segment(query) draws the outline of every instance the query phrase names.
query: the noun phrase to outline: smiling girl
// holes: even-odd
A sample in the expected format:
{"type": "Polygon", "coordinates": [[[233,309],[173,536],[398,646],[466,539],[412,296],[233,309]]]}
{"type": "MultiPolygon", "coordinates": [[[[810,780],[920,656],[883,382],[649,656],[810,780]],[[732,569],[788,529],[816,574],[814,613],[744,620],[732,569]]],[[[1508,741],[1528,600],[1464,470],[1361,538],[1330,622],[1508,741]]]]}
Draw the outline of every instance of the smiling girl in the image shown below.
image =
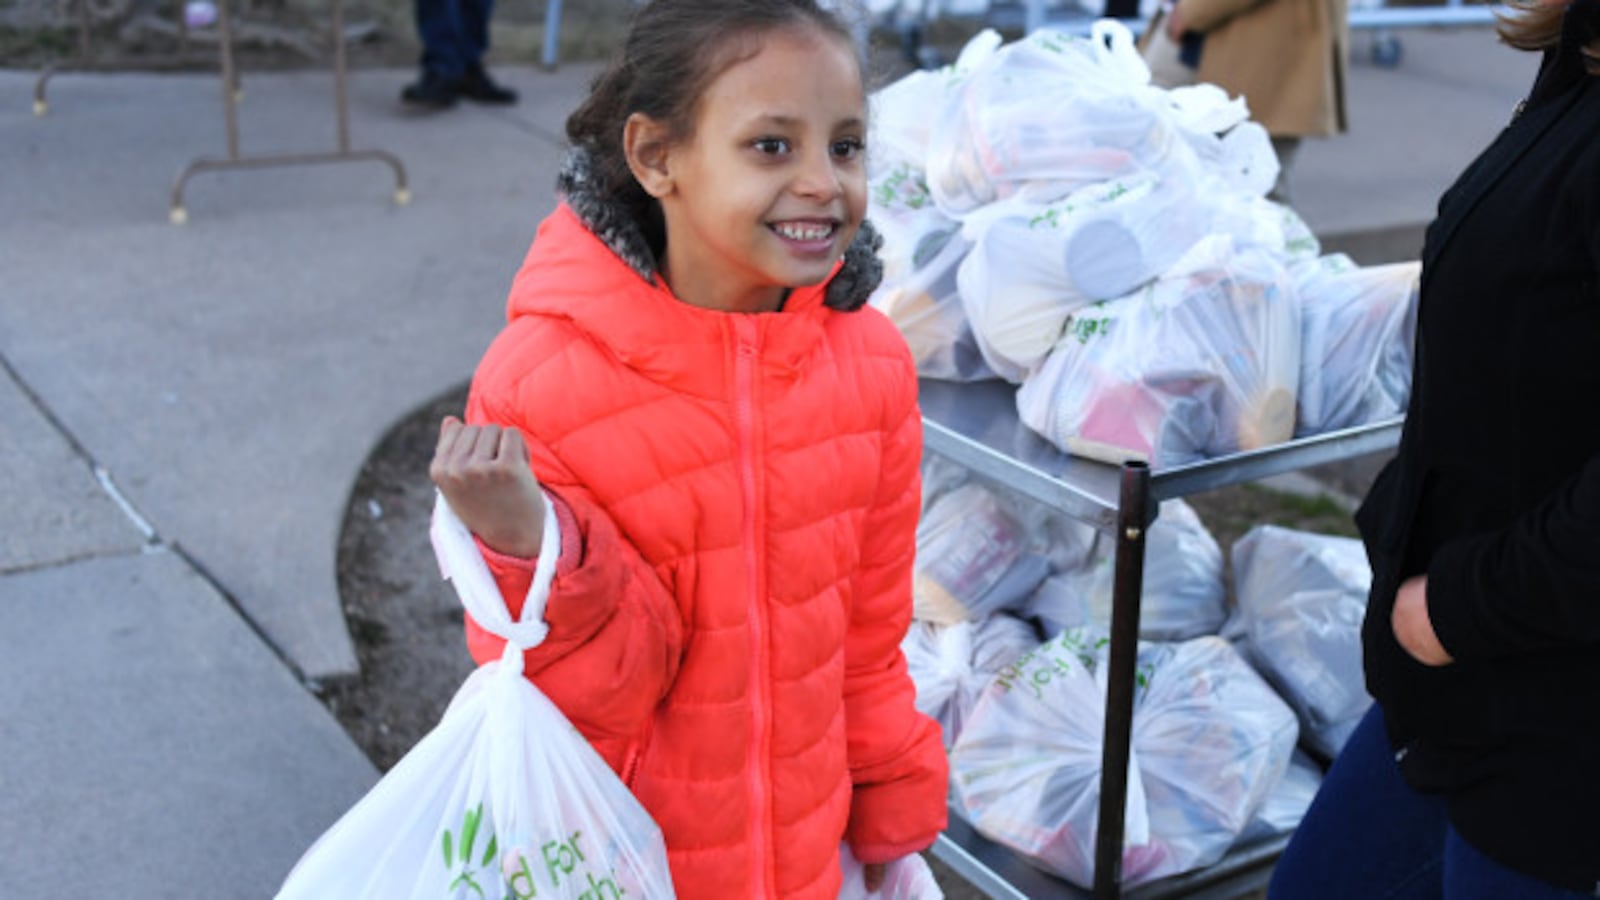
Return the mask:
{"type": "MultiPolygon", "coordinates": [[[[430,474],[478,540],[514,616],[521,610],[545,527],[559,529],[561,551],[545,612],[551,636],[526,656],[526,671],[616,769],[663,829],[679,896],[694,898],[835,898],[842,840],[878,879],[884,864],[929,846],[945,824],[946,766],[937,725],[918,713],[899,643],[910,621],[921,430],[912,360],[893,324],[863,304],[879,279],[875,236],[865,223],[865,102],[861,71],[848,31],[810,0],[654,0],[638,12],[622,53],[566,124],[574,148],[560,178],[561,205],[542,225],[509,297],[509,322],[477,369],[463,422],[445,420],[430,474]]],[[[467,621],[468,646],[479,662],[499,657],[501,642],[467,621]]]]}

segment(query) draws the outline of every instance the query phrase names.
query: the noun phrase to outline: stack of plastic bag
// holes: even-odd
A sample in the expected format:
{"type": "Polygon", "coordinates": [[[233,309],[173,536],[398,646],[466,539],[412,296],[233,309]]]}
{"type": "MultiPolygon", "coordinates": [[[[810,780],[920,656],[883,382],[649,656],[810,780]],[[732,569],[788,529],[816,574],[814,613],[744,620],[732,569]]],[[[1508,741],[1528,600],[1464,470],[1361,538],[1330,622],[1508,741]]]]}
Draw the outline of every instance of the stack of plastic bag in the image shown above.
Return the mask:
{"type": "Polygon", "coordinates": [[[1300,368],[1300,312],[1287,271],[1274,256],[1255,248],[1236,249],[1230,237],[1218,235],[1205,238],[1159,280],[1132,296],[1086,308],[1073,316],[1040,372],[1026,381],[1017,396],[1020,417],[1027,425],[1069,453],[1115,462],[1137,457],[1163,468],[1277,443],[1292,436],[1300,368]]]}
{"type": "Polygon", "coordinates": [[[910,676],[916,685],[916,708],[940,724],[947,750],[955,742],[978,695],[1004,667],[1036,649],[1041,641],[1030,624],[1014,616],[1000,613],[977,622],[962,622],[950,626],[914,620],[902,644],[910,676]]]}
{"type": "Polygon", "coordinates": [[[1416,292],[1420,275],[1419,261],[1359,268],[1346,256],[1334,254],[1296,269],[1297,292],[1302,305],[1302,351],[1300,397],[1296,435],[1306,435],[1365,424],[1403,413],[1409,397],[1417,305],[1416,292]]]}
{"type": "MultiPolygon", "coordinates": [[[[1140,638],[1147,640],[1177,641],[1217,633],[1227,617],[1223,554],[1219,545],[1189,504],[1175,499],[1161,503],[1159,516],[1147,530],[1140,609],[1140,638]]],[[[1109,629],[1115,574],[1115,541],[1108,535],[1097,535],[1095,549],[1083,565],[1057,573],[1046,580],[1024,606],[1025,612],[1039,621],[1047,635],[1090,624],[1109,629]]]]}
{"type": "Polygon", "coordinates": [[[1266,525],[1253,528],[1233,546],[1232,557],[1237,605],[1236,616],[1225,625],[1224,634],[1236,640],[1242,653],[1273,683],[1298,714],[1308,746],[1327,757],[1335,757],[1372,702],[1364,688],[1360,633],[1372,576],[1362,544],[1356,539],[1321,535],[1266,525]]]}
{"type": "MultiPolygon", "coordinates": [[[[460,688],[440,722],[302,857],[277,895],[277,900],[464,900],[485,897],[593,898],[622,896],[668,898],[674,896],[662,833],[637,800],[558,709],[523,676],[524,650],[543,642],[545,592],[536,587],[527,599],[521,621],[513,622],[473,538],[440,497],[435,509],[432,533],[442,568],[476,622],[508,642],[503,658],[481,665],[460,688]]],[[[547,586],[559,552],[555,529],[548,521],[533,584],[547,586]]]]}
{"type": "MultiPolygon", "coordinates": [[[[1180,644],[1140,644],[1123,852],[1125,887],[1210,865],[1226,852],[1282,778],[1295,744],[1295,715],[1225,640],[1209,636],[1180,644]]],[[[983,693],[951,753],[952,778],[959,808],[978,831],[1078,885],[1091,885],[1098,818],[1108,639],[1097,629],[1070,630],[1009,666],[983,693]]]]}
{"type": "MultiPolygon", "coordinates": [[[[870,215],[885,234],[886,279],[872,300],[902,327],[922,375],[961,381],[995,374],[1016,383],[1036,375],[1069,334],[1080,334],[1105,316],[1081,312],[1088,303],[1124,301],[1167,272],[1208,235],[1229,235],[1236,250],[1258,249],[1284,265],[1316,256],[1316,242],[1293,211],[1263,199],[1278,175],[1269,137],[1240,100],[1209,84],[1166,91],[1155,86],[1127,28],[1114,21],[1101,20],[1087,38],[1042,29],[1006,46],[989,30],[971,40],[955,64],[939,72],[917,72],[875,93],[870,215]]],[[[1265,442],[1289,436],[1262,429],[1250,436],[1265,442]]],[[[1067,450],[1107,449],[1085,437],[1067,450]]],[[[1295,380],[1285,379],[1291,411],[1295,380]]],[[[1233,347],[1212,346],[1218,356],[1233,353],[1233,347]]],[[[1209,334],[1194,340],[1214,342],[1225,335],[1209,334]]]]}

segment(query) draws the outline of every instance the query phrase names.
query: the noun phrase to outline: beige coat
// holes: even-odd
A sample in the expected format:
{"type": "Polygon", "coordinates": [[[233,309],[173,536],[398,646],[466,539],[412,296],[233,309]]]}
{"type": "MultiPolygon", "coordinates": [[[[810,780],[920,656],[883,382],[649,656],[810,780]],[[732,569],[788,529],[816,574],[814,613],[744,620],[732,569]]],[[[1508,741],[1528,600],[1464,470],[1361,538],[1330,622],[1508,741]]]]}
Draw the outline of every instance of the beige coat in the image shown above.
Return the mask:
{"type": "MultiPolygon", "coordinates": [[[[1232,95],[1244,95],[1253,120],[1263,124],[1274,137],[1326,136],[1347,130],[1345,99],[1349,37],[1347,0],[1180,0],[1186,27],[1206,35],[1197,80],[1218,85],[1232,95]]],[[[1166,26],[1160,13],[1151,21],[1146,38],[1166,26]]]]}

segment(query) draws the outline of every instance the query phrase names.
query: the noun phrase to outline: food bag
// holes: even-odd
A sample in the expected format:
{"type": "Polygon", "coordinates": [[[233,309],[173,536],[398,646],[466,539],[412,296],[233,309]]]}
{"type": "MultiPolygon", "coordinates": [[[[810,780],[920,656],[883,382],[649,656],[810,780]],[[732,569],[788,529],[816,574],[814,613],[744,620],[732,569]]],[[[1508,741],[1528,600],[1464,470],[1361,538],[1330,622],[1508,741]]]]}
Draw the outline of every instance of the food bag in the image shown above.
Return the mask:
{"type": "Polygon", "coordinates": [[[1235,846],[1243,847],[1273,837],[1291,832],[1300,824],[1314,799],[1323,779],[1323,771],[1311,757],[1297,748],[1291,757],[1290,763],[1282,778],[1269,794],[1254,818],[1237,839],[1235,846]]]}
{"type": "MultiPolygon", "coordinates": [[[[1130,886],[1209,865],[1220,858],[1256,813],[1287,767],[1296,739],[1295,715],[1227,642],[1216,636],[1175,644],[1142,643],[1138,652],[1123,857],[1123,885],[1130,886]]],[[[951,773],[958,808],[979,832],[1082,887],[1091,886],[1098,816],[1109,639],[1102,630],[1071,629],[1006,668],[982,694],[951,753],[951,773]]]]}
{"type": "Polygon", "coordinates": [[[304,854],[278,893],[277,900],[466,900],[546,898],[675,897],[660,829],[607,764],[553,704],[523,674],[524,650],[542,643],[548,627],[542,621],[549,583],[559,552],[557,529],[548,517],[533,584],[519,622],[512,622],[500,593],[470,533],[439,496],[431,531],[443,574],[452,581],[467,611],[482,627],[508,641],[503,658],[481,665],[460,688],[439,723],[304,854]]]}
{"type": "Polygon", "coordinates": [[[957,271],[972,244],[960,235],[960,224],[948,219],[932,207],[918,173],[902,165],[871,184],[869,215],[884,239],[879,255],[884,265],[883,278],[868,301],[893,321],[909,346],[919,375],[953,381],[966,381],[994,377],[984,360],[969,325],[958,290],[957,271]]]}
{"type": "Polygon", "coordinates": [[[1101,19],[1087,38],[1042,28],[984,55],[965,75],[956,97],[944,104],[928,145],[926,164],[928,185],[941,210],[955,219],[1031,186],[1046,199],[1059,198],[1078,188],[1145,169],[1158,169],[1167,154],[1185,147],[1161,107],[1161,90],[1149,85],[1149,72],[1124,25],[1101,19]]]}
{"type": "Polygon", "coordinates": [[[1040,640],[1032,625],[1009,614],[997,614],[976,622],[962,622],[950,625],[914,620],[901,644],[916,691],[916,708],[940,724],[946,750],[955,742],[969,712],[981,691],[1002,668],[1038,647],[1040,640]]]}
{"type": "Polygon", "coordinates": [[[1285,267],[1269,253],[1254,247],[1237,248],[1226,234],[1205,237],[1166,274],[1132,296],[1083,308],[1072,316],[1041,370],[1024,382],[1016,397],[1023,422],[1068,453],[1117,463],[1140,458],[1157,467],[1169,467],[1282,442],[1292,436],[1300,368],[1300,309],[1285,267]]]}
{"type": "Polygon", "coordinates": [[[963,83],[957,66],[939,72],[915,71],[875,92],[870,98],[873,153],[868,158],[868,216],[883,238],[878,257],[885,263],[883,277],[870,302],[893,320],[907,341],[920,375],[951,380],[969,380],[992,377],[978,352],[957,293],[955,274],[971,243],[960,236],[960,224],[942,214],[934,203],[925,181],[924,162],[937,112],[963,83]]]}
{"type": "Polygon", "coordinates": [[[1231,553],[1238,610],[1223,631],[1238,642],[1242,653],[1271,681],[1299,715],[1307,745],[1328,757],[1336,756],[1372,702],[1365,689],[1360,631],[1365,614],[1372,573],[1362,544],[1358,539],[1315,534],[1266,524],[1253,528],[1236,542],[1231,553]]]}
{"type": "MultiPolygon", "coordinates": [[[[1159,516],[1147,530],[1140,608],[1140,638],[1147,640],[1177,641],[1217,633],[1227,617],[1222,549],[1190,505],[1178,499],[1161,502],[1159,516]]],[[[1115,541],[1108,535],[1098,534],[1094,551],[1082,566],[1057,573],[1046,580],[1023,607],[1025,613],[1039,620],[1047,636],[1084,625],[1110,627],[1115,571],[1115,541]]]]}
{"type": "Polygon", "coordinates": [[[1089,185],[1049,203],[1015,200],[997,203],[966,217],[962,232],[973,245],[960,264],[956,279],[960,298],[984,358],[997,374],[1016,383],[1038,368],[1060,336],[1071,313],[1091,303],[1125,296],[1164,272],[1205,235],[1209,217],[1199,197],[1182,182],[1144,171],[1089,185]]]}
{"type": "Polygon", "coordinates": [[[1302,309],[1302,352],[1300,398],[1295,434],[1306,435],[1365,424],[1403,413],[1409,397],[1421,263],[1410,262],[1368,267],[1357,266],[1346,256],[1334,253],[1294,270],[1302,309]]]}
{"type": "Polygon", "coordinates": [[[918,619],[949,624],[982,617],[996,611],[1020,605],[1050,573],[1049,559],[1035,548],[1034,533],[1002,494],[974,480],[940,494],[925,510],[918,526],[913,581],[913,616],[918,619]]]}

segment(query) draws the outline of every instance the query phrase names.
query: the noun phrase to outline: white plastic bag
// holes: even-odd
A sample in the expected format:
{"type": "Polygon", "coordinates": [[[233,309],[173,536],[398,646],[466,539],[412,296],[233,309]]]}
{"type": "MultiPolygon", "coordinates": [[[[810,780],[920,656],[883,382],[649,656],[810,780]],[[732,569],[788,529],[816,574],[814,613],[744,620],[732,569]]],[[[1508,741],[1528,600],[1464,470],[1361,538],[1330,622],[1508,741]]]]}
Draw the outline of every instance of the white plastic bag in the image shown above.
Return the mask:
{"type": "MultiPolygon", "coordinates": [[[[1207,637],[1179,644],[1139,645],[1123,859],[1124,885],[1131,886],[1207,865],[1219,859],[1259,809],[1287,766],[1296,738],[1295,715],[1224,639],[1207,637]]],[[[1091,885],[1099,801],[1108,640],[1099,629],[1073,629],[1009,666],[981,696],[951,754],[951,773],[959,808],[977,830],[1082,887],[1091,885]]]]}
{"type": "Polygon", "coordinates": [[[1257,248],[1237,248],[1227,235],[1211,235],[1199,242],[1166,274],[1136,294],[1075,312],[1041,370],[1024,382],[1016,397],[1022,421],[1068,453],[1115,462],[1133,458],[1168,467],[1281,442],[1292,436],[1300,368],[1300,312],[1287,271],[1276,258],[1257,248]]]}
{"type": "MultiPolygon", "coordinates": [[[[1175,498],[1161,503],[1159,516],[1147,531],[1140,609],[1140,638],[1147,640],[1178,641],[1216,633],[1227,618],[1223,555],[1220,546],[1190,505],[1175,498]]],[[[1027,614],[1039,620],[1047,636],[1067,629],[1088,625],[1109,628],[1114,586],[1115,541],[1103,534],[1097,536],[1095,550],[1084,564],[1049,577],[1023,608],[1027,614]]]]}
{"type": "Polygon", "coordinates": [[[984,357],[997,374],[1016,383],[1038,368],[1059,338],[1070,314],[1091,303],[1123,296],[1162,274],[1205,234],[1208,218],[1198,198],[1182,182],[1165,181],[1153,173],[1143,171],[1089,185],[1054,201],[1041,203],[1015,199],[993,204],[966,217],[962,234],[974,243],[956,273],[960,297],[984,357]]]}
{"type": "Polygon", "coordinates": [[[1316,534],[1263,524],[1252,529],[1236,542],[1231,553],[1238,610],[1223,632],[1237,641],[1243,654],[1271,681],[1299,715],[1307,744],[1329,758],[1337,754],[1373,701],[1365,690],[1360,633],[1372,575],[1363,545],[1357,539],[1316,534]]]}
{"type": "MultiPolygon", "coordinates": [[[[531,898],[674,897],[665,848],[659,828],[621,781],[552,703],[523,676],[523,650],[543,641],[547,628],[542,620],[546,596],[536,588],[528,598],[520,622],[513,622],[471,535],[439,497],[431,531],[442,568],[473,618],[485,629],[508,640],[504,657],[480,666],[461,687],[440,722],[302,856],[277,895],[277,900],[490,900],[531,898]]],[[[533,584],[547,586],[559,552],[555,529],[548,521],[533,584]]]]}
{"type": "Polygon", "coordinates": [[[870,216],[884,239],[879,255],[884,265],[883,279],[869,301],[893,321],[907,342],[919,375],[953,381],[977,380],[994,376],[982,357],[967,320],[958,289],[957,272],[972,244],[960,235],[960,225],[944,217],[925,200],[925,191],[916,172],[901,166],[871,184],[870,216]]]}
{"type": "Polygon", "coordinates": [[[999,614],[977,621],[946,625],[914,620],[901,644],[907,662],[908,672],[916,688],[916,708],[940,724],[946,749],[953,745],[977,697],[1000,670],[1038,647],[1040,639],[1030,624],[1011,615],[999,614]]]}
{"type": "Polygon", "coordinates": [[[1013,195],[1030,183],[1042,189],[1044,200],[1063,196],[1074,189],[1154,167],[1181,141],[1160,108],[1160,90],[1149,85],[1149,72],[1124,25],[1108,21],[1096,24],[1096,36],[1087,39],[1043,28],[986,55],[968,72],[957,96],[945,106],[930,139],[926,164],[928,183],[936,202],[947,215],[958,218],[982,206],[1013,195]]]}
{"type": "Polygon", "coordinates": [[[1282,778],[1269,794],[1254,818],[1237,839],[1235,846],[1243,847],[1265,839],[1293,831],[1300,824],[1314,799],[1323,779],[1323,771],[1309,755],[1297,748],[1291,757],[1290,763],[1282,778]]]}
{"type": "Polygon", "coordinates": [[[1302,308],[1302,351],[1300,399],[1296,428],[1298,436],[1364,424],[1403,413],[1409,398],[1420,261],[1359,268],[1343,254],[1334,254],[1294,269],[1302,308]]]}
{"type": "Polygon", "coordinates": [[[878,891],[869,893],[865,888],[863,866],[846,845],[841,845],[840,858],[844,878],[838,900],[943,900],[944,895],[925,859],[919,854],[911,854],[888,864],[883,884],[878,891]]]}
{"type": "Polygon", "coordinates": [[[1034,549],[1034,535],[1005,496],[974,480],[941,494],[926,508],[918,527],[913,582],[913,614],[916,619],[951,624],[1020,605],[1050,573],[1049,558],[1034,549]]]}

